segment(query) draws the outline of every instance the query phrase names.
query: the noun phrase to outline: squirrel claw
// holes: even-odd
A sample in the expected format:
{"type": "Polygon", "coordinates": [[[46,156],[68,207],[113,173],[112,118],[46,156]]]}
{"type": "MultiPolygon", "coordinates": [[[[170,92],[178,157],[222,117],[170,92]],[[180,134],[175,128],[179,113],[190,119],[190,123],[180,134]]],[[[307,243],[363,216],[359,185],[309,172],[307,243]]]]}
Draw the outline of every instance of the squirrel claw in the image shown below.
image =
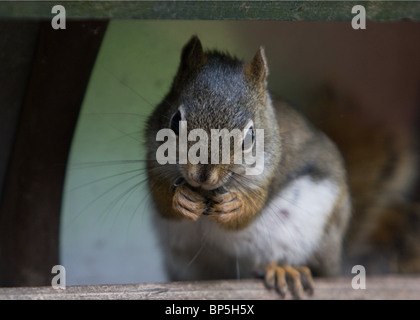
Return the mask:
{"type": "Polygon", "coordinates": [[[213,199],[213,203],[214,201],[212,212],[216,214],[227,213],[235,212],[239,210],[242,204],[237,195],[233,192],[229,193],[225,192],[227,193],[220,193],[216,195],[213,199]]]}
{"type": "Polygon", "coordinates": [[[241,213],[242,203],[236,194],[237,193],[219,193],[212,199],[213,203],[211,207],[208,211],[208,214],[212,219],[221,224],[224,225],[234,224],[236,220],[241,213]]]}
{"type": "Polygon", "coordinates": [[[194,192],[184,185],[180,185],[175,189],[172,204],[173,209],[184,217],[190,220],[195,221],[198,219],[201,214],[203,214],[206,208],[206,205],[202,196],[194,192]]]}
{"type": "Polygon", "coordinates": [[[291,293],[293,298],[296,299],[301,299],[304,291],[309,295],[312,295],[314,291],[313,284],[312,276],[309,268],[302,266],[294,268],[288,265],[279,266],[274,262],[267,266],[264,279],[265,285],[270,289],[274,288],[279,294],[283,299],[285,296],[288,289],[291,293]]]}

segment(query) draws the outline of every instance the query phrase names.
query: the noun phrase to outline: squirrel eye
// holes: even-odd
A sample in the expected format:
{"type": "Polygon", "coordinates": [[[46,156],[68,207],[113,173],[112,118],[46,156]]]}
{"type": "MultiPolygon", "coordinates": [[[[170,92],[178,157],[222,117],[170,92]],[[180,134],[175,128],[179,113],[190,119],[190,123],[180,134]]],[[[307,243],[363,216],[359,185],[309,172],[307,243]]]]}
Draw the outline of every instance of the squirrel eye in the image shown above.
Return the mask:
{"type": "Polygon", "coordinates": [[[175,113],[174,113],[170,121],[170,125],[171,129],[175,132],[176,135],[179,135],[179,121],[181,121],[181,112],[179,110],[175,113]]]}
{"type": "Polygon", "coordinates": [[[250,126],[247,130],[244,136],[242,145],[242,149],[245,151],[246,151],[252,148],[254,144],[255,140],[255,132],[253,126],[250,126]]]}

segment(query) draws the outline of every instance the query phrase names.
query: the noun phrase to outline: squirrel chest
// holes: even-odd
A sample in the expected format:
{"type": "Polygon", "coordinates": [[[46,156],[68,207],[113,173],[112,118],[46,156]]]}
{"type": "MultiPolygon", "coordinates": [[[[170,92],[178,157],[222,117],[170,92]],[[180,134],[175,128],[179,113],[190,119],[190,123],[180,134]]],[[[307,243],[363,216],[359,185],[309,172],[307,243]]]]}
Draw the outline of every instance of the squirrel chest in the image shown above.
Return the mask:
{"type": "Polygon", "coordinates": [[[326,224],[331,217],[331,213],[338,196],[338,187],[330,181],[315,181],[308,176],[303,176],[293,181],[286,187],[267,204],[256,219],[245,229],[236,231],[226,230],[210,219],[204,216],[195,221],[173,221],[162,218],[158,215],[154,215],[156,225],[162,238],[172,278],[179,280],[196,280],[201,279],[249,277],[272,261],[277,261],[293,265],[305,264],[318,248],[326,224]]]}

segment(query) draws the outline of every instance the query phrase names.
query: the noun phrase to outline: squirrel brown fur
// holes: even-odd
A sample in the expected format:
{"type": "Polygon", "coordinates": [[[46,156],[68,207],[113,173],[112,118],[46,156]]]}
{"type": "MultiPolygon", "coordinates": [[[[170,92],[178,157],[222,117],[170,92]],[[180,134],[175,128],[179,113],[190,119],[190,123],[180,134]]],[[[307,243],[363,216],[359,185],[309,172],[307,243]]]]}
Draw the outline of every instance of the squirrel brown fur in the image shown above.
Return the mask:
{"type": "Polygon", "coordinates": [[[365,117],[356,99],[334,89],[334,85],[332,81],[317,90],[316,102],[306,113],[310,120],[335,142],[344,158],[348,175],[348,182],[352,200],[352,218],[345,236],[343,264],[344,272],[349,274],[351,267],[357,264],[365,267],[367,274],[398,273],[420,273],[420,239],[419,170],[418,143],[418,120],[412,120],[414,124],[396,127],[392,122],[388,125],[365,117]]]}

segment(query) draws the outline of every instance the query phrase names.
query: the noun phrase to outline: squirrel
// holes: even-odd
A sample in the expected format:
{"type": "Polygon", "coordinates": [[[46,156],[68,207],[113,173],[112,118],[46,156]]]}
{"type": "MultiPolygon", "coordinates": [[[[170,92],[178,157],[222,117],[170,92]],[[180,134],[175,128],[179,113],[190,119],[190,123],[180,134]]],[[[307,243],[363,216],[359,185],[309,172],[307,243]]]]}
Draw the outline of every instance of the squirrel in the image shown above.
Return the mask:
{"type": "Polygon", "coordinates": [[[329,81],[317,89],[314,99],[315,103],[305,113],[309,120],[330,137],[339,149],[345,161],[352,204],[352,215],[344,238],[342,272],[349,275],[352,265],[364,265],[367,275],[393,273],[420,273],[420,219],[419,186],[418,128],[418,115],[414,114],[412,122],[399,125],[394,121],[387,124],[365,116],[356,99],[334,89],[333,82],[329,81]]]}
{"type": "MultiPolygon", "coordinates": [[[[312,276],[332,276],[340,273],[343,241],[351,213],[351,202],[344,160],[336,145],[293,107],[270,93],[267,86],[268,67],[264,49],[260,48],[250,62],[244,62],[226,53],[204,50],[198,37],[194,35],[182,49],[180,64],[168,94],[150,115],[146,126],[148,183],[153,205],[157,212],[152,217],[164,254],[165,268],[171,280],[199,280],[262,277],[267,287],[276,290],[283,298],[288,291],[295,298],[301,298],[305,292],[312,295],[314,288],[312,276]],[[202,128],[210,137],[211,129],[241,130],[239,153],[254,153],[257,161],[263,161],[263,170],[257,174],[246,174],[246,169],[256,165],[248,162],[236,163],[232,161],[234,152],[230,151],[229,163],[211,163],[210,154],[214,147],[208,149],[208,163],[180,162],[181,148],[175,163],[160,164],[156,154],[163,142],[156,138],[161,129],[172,129],[175,142],[179,144],[181,138],[181,125],[184,120],[189,131],[202,128]],[[263,149],[257,155],[257,134],[263,134],[263,149]]],[[[187,141],[188,148],[192,148],[192,141],[187,141]]]]}

